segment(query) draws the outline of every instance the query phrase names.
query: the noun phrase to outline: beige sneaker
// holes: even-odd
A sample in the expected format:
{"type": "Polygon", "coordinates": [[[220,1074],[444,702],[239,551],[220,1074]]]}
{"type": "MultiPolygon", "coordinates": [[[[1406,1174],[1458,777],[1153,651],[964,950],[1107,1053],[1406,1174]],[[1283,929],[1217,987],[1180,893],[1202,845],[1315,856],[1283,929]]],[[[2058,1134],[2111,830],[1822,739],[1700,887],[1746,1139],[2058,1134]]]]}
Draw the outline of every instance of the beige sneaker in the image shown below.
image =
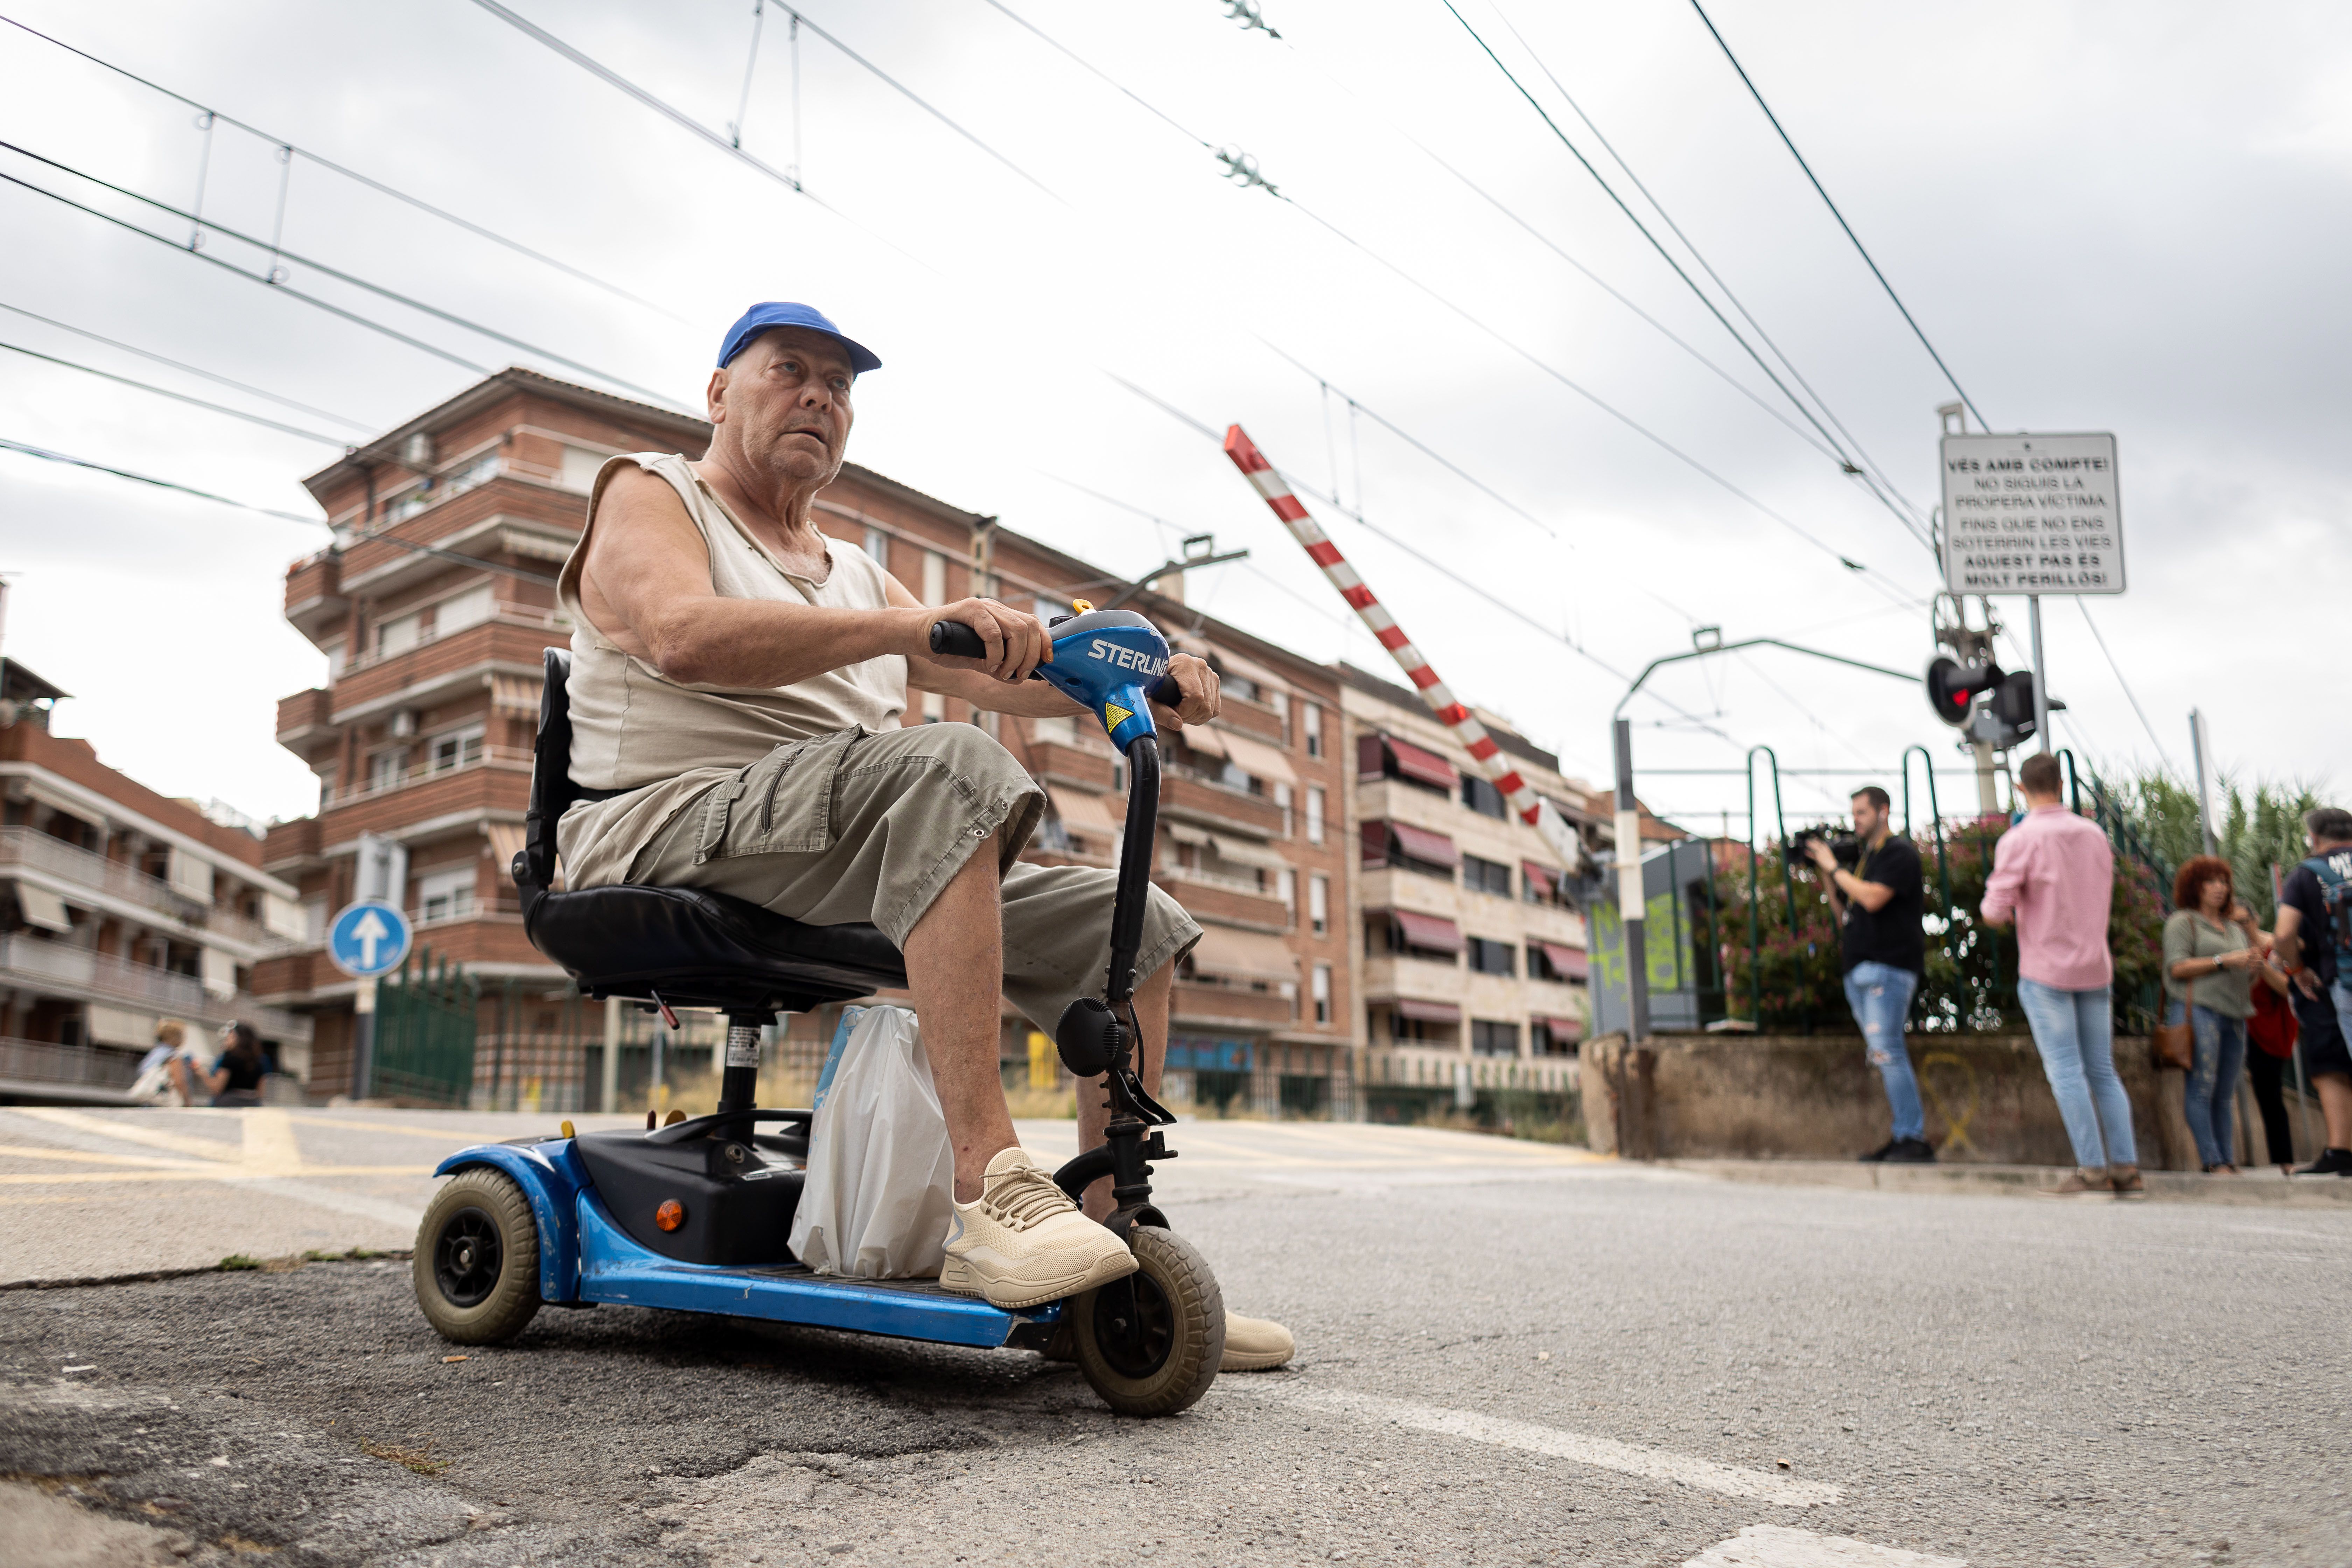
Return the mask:
{"type": "Polygon", "coordinates": [[[2095,1194],[2105,1195],[2112,1191],[2108,1170],[2079,1168],[2063,1179],[2053,1187],[2039,1189],[2040,1195],[2063,1198],[2095,1194]]]}
{"type": "Polygon", "coordinates": [[[1227,1312],[1224,1344],[1220,1373],[1265,1371],[1279,1367],[1289,1362],[1295,1352],[1295,1340],[1289,1330],[1278,1323],[1227,1312]]]}
{"type": "Polygon", "coordinates": [[[1107,1228],[1086,1217],[1028,1152],[1014,1146],[997,1152],[986,1169],[982,1197],[971,1205],[956,1202],[940,1282],[945,1290],[981,1297],[1001,1309],[1022,1309],[1068,1297],[1134,1272],[1139,1265],[1132,1253],[1107,1228]]]}
{"type": "Polygon", "coordinates": [[[2119,1200],[2135,1201],[2146,1200],[2148,1194],[2143,1177],[2136,1165],[2119,1165],[2110,1166],[2107,1173],[2115,1197],[2119,1200]]]}

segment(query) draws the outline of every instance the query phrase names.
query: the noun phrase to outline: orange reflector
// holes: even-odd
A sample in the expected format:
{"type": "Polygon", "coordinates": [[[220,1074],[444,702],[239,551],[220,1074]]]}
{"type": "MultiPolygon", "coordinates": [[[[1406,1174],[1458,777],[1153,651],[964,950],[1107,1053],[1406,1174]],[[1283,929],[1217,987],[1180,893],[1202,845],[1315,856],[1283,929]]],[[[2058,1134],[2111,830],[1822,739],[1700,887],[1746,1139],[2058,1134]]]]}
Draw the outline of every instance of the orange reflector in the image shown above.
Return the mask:
{"type": "Polygon", "coordinates": [[[568,1120],[560,1122],[560,1133],[563,1138],[570,1139],[576,1136],[573,1123],[568,1120]]]}
{"type": "Polygon", "coordinates": [[[683,1205],[676,1200],[665,1200],[657,1208],[655,1218],[658,1227],[665,1232],[676,1231],[684,1224],[686,1215],[683,1205]]]}

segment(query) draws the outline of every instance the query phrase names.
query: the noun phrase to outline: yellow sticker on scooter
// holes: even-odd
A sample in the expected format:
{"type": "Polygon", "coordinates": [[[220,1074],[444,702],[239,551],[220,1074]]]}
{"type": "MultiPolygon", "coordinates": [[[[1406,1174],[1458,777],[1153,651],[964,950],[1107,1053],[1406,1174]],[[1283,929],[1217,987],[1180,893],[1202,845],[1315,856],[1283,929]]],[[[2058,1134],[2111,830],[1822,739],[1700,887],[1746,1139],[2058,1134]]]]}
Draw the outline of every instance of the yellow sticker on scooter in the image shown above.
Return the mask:
{"type": "Polygon", "coordinates": [[[1104,721],[1107,730],[1115,730],[1133,716],[1131,711],[1115,703],[1107,702],[1104,709],[1104,721]]]}

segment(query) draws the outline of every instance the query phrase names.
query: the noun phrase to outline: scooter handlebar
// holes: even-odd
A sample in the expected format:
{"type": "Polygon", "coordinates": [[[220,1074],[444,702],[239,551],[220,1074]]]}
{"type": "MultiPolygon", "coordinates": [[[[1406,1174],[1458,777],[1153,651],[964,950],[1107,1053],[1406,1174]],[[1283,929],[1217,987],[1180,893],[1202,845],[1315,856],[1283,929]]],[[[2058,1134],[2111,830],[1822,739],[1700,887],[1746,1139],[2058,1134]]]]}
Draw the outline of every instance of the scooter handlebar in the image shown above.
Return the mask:
{"type": "MultiPolygon", "coordinates": [[[[961,623],[941,620],[932,623],[929,637],[930,650],[934,655],[976,658],[986,658],[985,645],[979,633],[971,627],[961,623]]],[[[1147,693],[1151,700],[1170,709],[1180,707],[1182,699],[1181,689],[1173,677],[1164,675],[1147,693]]]]}

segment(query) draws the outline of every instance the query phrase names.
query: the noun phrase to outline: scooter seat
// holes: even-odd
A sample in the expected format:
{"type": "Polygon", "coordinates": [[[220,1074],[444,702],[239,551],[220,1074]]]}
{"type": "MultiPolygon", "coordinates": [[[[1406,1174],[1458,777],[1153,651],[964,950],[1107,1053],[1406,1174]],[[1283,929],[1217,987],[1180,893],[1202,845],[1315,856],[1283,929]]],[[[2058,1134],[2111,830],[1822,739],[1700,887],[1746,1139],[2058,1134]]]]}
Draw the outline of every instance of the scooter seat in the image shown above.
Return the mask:
{"type": "Polygon", "coordinates": [[[730,896],[685,887],[613,886],[575,890],[549,890],[528,902],[525,928],[532,945],[564,967],[588,996],[665,1002],[674,1007],[710,1008],[732,1014],[801,1012],[907,984],[902,956],[871,923],[809,926],[730,896]]]}

